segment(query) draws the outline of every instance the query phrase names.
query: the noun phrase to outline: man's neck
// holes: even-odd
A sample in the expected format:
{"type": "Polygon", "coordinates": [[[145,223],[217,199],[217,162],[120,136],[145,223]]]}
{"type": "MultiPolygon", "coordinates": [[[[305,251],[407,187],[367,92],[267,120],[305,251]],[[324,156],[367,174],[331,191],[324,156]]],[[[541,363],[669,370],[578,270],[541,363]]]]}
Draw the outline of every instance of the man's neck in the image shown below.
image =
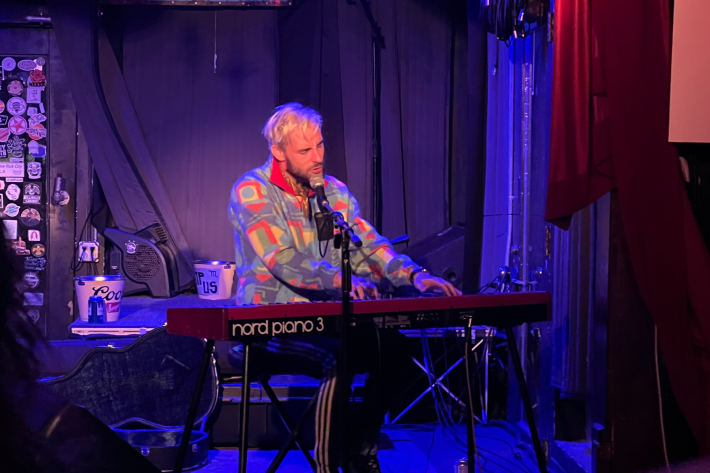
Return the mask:
{"type": "Polygon", "coordinates": [[[280,169],[283,177],[286,182],[294,191],[298,195],[305,197],[307,196],[310,190],[310,186],[302,183],[284,169],[280,169]]]}

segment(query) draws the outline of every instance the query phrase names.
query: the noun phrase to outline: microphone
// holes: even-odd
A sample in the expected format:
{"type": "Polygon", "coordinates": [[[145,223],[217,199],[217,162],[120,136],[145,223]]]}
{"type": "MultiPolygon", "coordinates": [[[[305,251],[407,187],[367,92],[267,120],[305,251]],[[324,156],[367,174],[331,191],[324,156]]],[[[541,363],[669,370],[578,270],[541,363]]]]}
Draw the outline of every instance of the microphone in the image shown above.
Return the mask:
{"type": "Polygon", "coordinates": [[[317,202],[321,212],[327,212],[332,213],[329,203],[325,194],[325,182],[323,176],[319,174],[316,174],[311,177],[309,181],[311,187],[315,193],[317,202]]]}
{"type": "Polygon", "coordinates": [[[320,209],[323,214],[332,214],[335,221],[343,230],[349,232],[353,244],[359,248],[362,246],[362,242],[344,219],[341,213],[333,211],[329,203],[325,194],[325,182],[322,175],[318,174],[311,177],[309,183],[316,196],[317,203],[320,209]]]}

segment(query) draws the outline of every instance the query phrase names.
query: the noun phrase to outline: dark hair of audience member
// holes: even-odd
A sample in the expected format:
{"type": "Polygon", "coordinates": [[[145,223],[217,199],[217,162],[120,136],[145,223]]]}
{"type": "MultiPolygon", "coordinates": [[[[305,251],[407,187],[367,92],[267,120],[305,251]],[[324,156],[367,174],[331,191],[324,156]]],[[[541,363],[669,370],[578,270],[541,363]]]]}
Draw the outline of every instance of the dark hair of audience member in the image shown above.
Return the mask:
{"type": "Polygon", "coordinates": [[[37,471],[35,463],[39,447],[21,414],[23,400],[32,388],[38,376],[38,362],[34,351],[41,342],[42,338],[23,307],[21,280],[15,261],[16,257],[5,242],[0,247],[0,462],[4,471],[21,472],[37,471]]]}

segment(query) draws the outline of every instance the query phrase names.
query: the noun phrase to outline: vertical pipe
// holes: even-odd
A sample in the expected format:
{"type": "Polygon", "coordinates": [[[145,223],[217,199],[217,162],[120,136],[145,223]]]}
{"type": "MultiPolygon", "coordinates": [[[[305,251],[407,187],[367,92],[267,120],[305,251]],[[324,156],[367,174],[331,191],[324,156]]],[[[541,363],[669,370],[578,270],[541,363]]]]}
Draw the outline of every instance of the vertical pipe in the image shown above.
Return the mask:
{"type": "Polygon", "coordinates": [[[521,247],[521,270],[518,278],[523,282],[523,291],[528,291],[529,275],[529,252],[530,242],[529,238],[530,228],[530,204],[531,138],[532,98],[532,52],[534,47],[532,37],[528,37],[524,40],[524,57],[522,67],[522,102],[523,121],[521,130],[522,140],[522,164],[521,217],[522,242],[521,247]]]}
{"type": "MultiPolygon", "coordinates": [[[[507,151],[508,163],[508,188],[507,195],[508,199],[507,206],[507,233],[505,261],[505,266],[510,266],[510,256],[512,244],[513,224],[514,183],[514,119],[515,114],[514,111],[515,96],[514,92],[515,74],[514,61],[512,60],[515,56],[514,50],[516,42],[512,42],[508,49],[509,55],[508,66],[506,70],[508,83],[508,147],[507,151]]],[[[501,43],[496,40],[496,47],[500,49],[501,43]]]]}
{"type": "MultiPolygon", "coordinates": [[[[522,282],[522,289],[525,293],[529,290],[530,262],[530,230],[531,158],[532,148],[531,144],[532,94],[533,89],[532,76],[532,56],[534,49],[533,36],[523,38],[522,87],[522,120],[521,135],[522,141],[521,172],[522,176],[521,183],[521,259],[520,272],[518,277],[522,282]]],[[[526,372],[527,350],[527,324],[522,324],[520,328],[520,339],[521,365],[524,373],[526,372]]]]}

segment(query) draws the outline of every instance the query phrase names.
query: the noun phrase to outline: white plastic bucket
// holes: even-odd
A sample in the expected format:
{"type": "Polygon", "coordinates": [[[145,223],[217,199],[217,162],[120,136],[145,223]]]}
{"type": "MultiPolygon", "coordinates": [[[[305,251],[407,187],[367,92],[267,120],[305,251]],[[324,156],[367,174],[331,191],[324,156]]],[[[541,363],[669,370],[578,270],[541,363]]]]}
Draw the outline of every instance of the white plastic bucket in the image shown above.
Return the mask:
{"type": "Polygon", "coordinates": [[[88,322],[88,301],[90,297],[96,295],[102,297],[106,304],[106,312],[104,322],[113,322],[119,320],[120,309],[120,305],[125,284],[125,278],[120,275],[107,275],[103,276],[84,276],[75,278],[75,287],[79,309],[79,314],[82,321],[88,322]]]}
{"type": "Polygon", "coordinates": [[[199,298],[214,300],[227,299],[232,296],[232,292],[235,270],[235,263],[226,261],[194,261],[195,280],[199,298]]]}

